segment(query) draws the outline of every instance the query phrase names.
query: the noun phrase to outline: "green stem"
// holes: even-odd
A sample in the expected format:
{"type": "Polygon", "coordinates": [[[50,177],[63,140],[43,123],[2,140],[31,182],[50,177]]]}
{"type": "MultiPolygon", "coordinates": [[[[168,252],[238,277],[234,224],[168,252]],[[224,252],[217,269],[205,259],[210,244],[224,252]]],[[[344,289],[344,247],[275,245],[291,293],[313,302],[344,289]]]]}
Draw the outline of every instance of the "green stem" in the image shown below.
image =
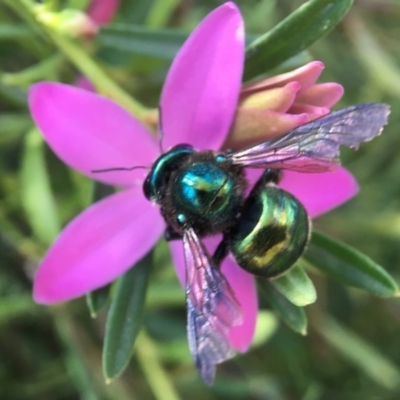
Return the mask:
{"type": "Polygon", "coordinates": [[[52,31],[48,30],[48,34],[57,46],[81,72],[89,78],[96,88],[98,92],[114,100],[127,110],[132,113],[135,117],[143,122],[148,110],[139,102],[134,99],[115,83],[91,58],[83,49],[80,45],[65,37],[59,35],[52,31]]]}
{"type": "Polygon", "coordinates": [[[165,26],[170,18],[175,9],[179,3],[179,0],[155,0],[146,20],[146,26],[153,28],[159,28],[165,26]]]}
{"type": "MultiPolygon", "coordinates": [[[[149,111],[141,103],[134,99],[113,81],[78,43],[62,35],[43,24],[39,23],[37,16],[38,4],[30,0],[18,0],[11,6],[14,8],[18,6],[21,15],[30,20],[34,19],[36,28],[40,28],[41,33],[45,33],[53,42],[80,71],[89,78],[96,88],[98,92],[114,100],[131,113],[138,119],[144,122],[146,116],[149,111]]],[[[11,5],[11,0],[6,0],[7,3],[11,5]]]]}
{"type": "MultiPolygon", "coordinates": [[[[21,19],[25,20],[28,26],[32,28],[33,32],[35,33],[43,39],[46,39],[44,32],[40,28],[36,22],[32,11],[34,7],[29,0],[18,0],[23,2],[19,5],[18,1],[12,0],[3,0],[4,3],[18,15],[21,19]]],[[[32,36],[22,40],[23,39],[18,40],[19,44],[40,59],[49,55],[49,49],[40,41],[33,35],[32,36]]]]}
{"type": "Polygon", "coordinates": [[[58,335],[66,349],[66,362],[69,369],[70,376],[80,392],[81,399],[86,400],[96,400],[100,398],[99,394],[102,394],[101,398],[106,398],[110,400],[128,400],[135,398],[132,387],[128,387],[122,380],[115,380],[112,385],[105,385],[99,363],[101,358],[97,347],[93,345],[91,338],[87,335],[77,320],[73,318],[69,308],[63,305],[53,309],[53,318],[58,335]]]}
{"type": "Polygon", "coordinates": [[[135,350],[138,360],[145,375],[150,387],[153,392],[154,396],[157,400],[180,400],[179,396],[167,375],[160,362],[155,345],[149,337],[143,331],[139,336],[136,343],[135,350]]]}
{"type": "Polygon", "coordinates": [[[64,57],[60,54],[56,54],[41,62],[26,69],[15,73],[4,73],[0,75],[2,83],[6,85],[15,86],[26,86],[31,84],[36,81],[43,79],[51,79],[57,75],[57,70],[60,66],[64,59],[64,57]]]}

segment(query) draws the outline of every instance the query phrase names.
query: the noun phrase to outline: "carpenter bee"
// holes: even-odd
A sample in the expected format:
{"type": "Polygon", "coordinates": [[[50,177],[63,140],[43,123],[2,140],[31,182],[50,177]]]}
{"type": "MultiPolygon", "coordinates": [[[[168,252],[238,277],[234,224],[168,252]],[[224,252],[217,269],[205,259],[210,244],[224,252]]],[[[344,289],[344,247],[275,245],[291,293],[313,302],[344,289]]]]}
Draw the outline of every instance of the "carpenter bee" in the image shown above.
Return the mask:
{"type": "Polygon", "coordinates": [[[201,377],[209,385],[213,382],[216,365],[232,357],[234,352],[229,343],[228,336],[232,327],[241,324],[241,308],[227,281],[220,271],[221,262],[230,252],[240,267],[257,276],[265,278],[274,278],[284,273],[297,261],[304,251],[309,239],[310,220],[304,207],[294,196],[278,187],[282,169],[308,173],[325,172],[333,169],[339,165],[339,149],[341,145],[356,149],[363,142],[368,141],[380,133],[387,120],[390,106],[380,103],[352,105],[291,130],[273,139],[240,151],[196,151],[191,145],[179,144],[161,155],[152,166],[143,186],[145,197],[158,205],[167,225],[165,236],[167,240],[182,239],[186,268],[186,298],[189,347],[201,377]],[[214,254],[210,256],[200,238],[222,232],[223,237],[214,254]],[[265,170],[247,195],[246,168],[260,168],[265,170]]]}

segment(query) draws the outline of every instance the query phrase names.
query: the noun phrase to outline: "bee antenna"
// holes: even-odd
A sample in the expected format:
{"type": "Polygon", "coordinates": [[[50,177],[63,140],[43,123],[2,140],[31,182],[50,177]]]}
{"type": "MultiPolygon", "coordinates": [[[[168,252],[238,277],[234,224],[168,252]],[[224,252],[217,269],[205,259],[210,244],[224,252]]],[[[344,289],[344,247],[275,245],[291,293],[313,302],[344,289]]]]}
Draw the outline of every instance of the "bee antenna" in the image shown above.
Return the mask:
{"type": "Polygon", "coordinates": [[[141,166],[135,166],[133,167],[121,167],[109,168],[105,169],[91,170],[92,173],[98,173],[114,171],[131,171],[137,169],[149,169],[149,167],[141,166]]]}
{"type": "Polygon", "coordinates": [[[162,153],[164,152],[163,148],[162,143],[164,136],[163,126],[162,121],[162,109],[160,104],[158,107],[159,114],[159,118],[158,129],[160,140],[159,139],[160,152],[162,153]]]}

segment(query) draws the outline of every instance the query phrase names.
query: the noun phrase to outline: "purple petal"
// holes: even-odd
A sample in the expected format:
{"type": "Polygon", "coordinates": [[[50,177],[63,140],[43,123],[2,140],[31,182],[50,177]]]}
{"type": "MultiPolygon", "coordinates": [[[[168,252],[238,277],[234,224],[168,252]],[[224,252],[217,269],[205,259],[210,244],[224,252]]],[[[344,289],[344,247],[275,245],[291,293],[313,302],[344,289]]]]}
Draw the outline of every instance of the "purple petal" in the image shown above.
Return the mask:
{"type": "Polygon", "coordinates": [[[297,97],[296,102],[300,103],[313,105],[321,107],[325,107],[329,108],[336,104],[340,99],[343,95],[345,89],[340,84],[332,82],[325,82],[327,83],[315,84],[313,85],[299,96],[297,97]]]}
{"type": "Polygon", "coordinates": [[[278,136],[300,125],[304,124],[310,120],[308,114],[290,114],[267,110],[253,109],[238,107],[234,124],[222,148],[238,150],[249,147],[278,136]]]}
{"type": "Polygon", "coordinates": [[[73,85],[79,88],[84,89],[91,92],[95,93],[96,91],[96,89],[92,82],[85,76],[81,75],[74,81],[73,85]]]}
{"type": "Polygon", "coordinates": [[[92,290],[107,284],[126,271],[145,255],[153,246],[164,230],[165,226],[158,209],[145,199],[140,188],[133,188],[115,194],[91,206],[68,224],[45,256],[35,278],[34,285],[34,298],[36,302],[46,304],[68,300],[82,295],[92,290]]]}
{"type": "Polygon", "coordinates": [[[255,277],[239,267],[234,260],[229,257],[227,257],[222,265],[222,272],[230,284],[236,298],[241,305],[243,320],[242,325],[234,327],[230,332],[230,336],[229,337],[231,345],[237,350],[241,352],[247,351],[250,345],[254,335],[258,309],[258,301],[255,277]]]}
{"type": "Polygon", "coordinates": [[[125,171],[101,173],[92,173],[93,170],[119,167],[150,166],[159,153],[157,141],[145,128],[126,111],[118,105],[110,100],[90,92],[67,85],[56,83],[45,82],[33,85],[30,92],[29,102],[32,115],[50,147],[65,163],[90,177],[112,185],[130,186],[143,181],[145,174],[144,170],[125,171]]]}
{"type": "Polygon", "coordinates": [[[119,0],[92,0],[89,5],[87,9],[87,13],[90,18],[98,25],[105,25],[111,22],[119,7],[119,0]]]}
{"type": "MultiPolygon", "coordinates": [[[[235,296],[241,305],[243,316],[243,324],[232,329],[230,333],[230,343],[237,351],[245,352],[250,345],[254,334],[258,307],[257,291],[254,277],[240,268],[230,257],[227,257],[222,264],[222,272],[229,282],[235,294],[235,296]]],[[[171,241],[170,246],[171,252],[178,278],[182,286],[185,287],[185,270],[183,246],[181,241],[171,241]]],[[[214,237],[210,237],[202,240],[211,254],[212,254],[221,239],[221,234],[214,237]]]]}
{"type": "Polygon", "coordinates": [[[252,82],[243,86],[242,89],[242,93],[250,93],[256,91],[282,86],[294,81],[299,83],[301,87],[299,94],[308,90],[316,81],[324,68],[324,64],[319,61],[313,61],[305,65],[292,71],[268,78],[264,80],[252,82]]]}
{"type": "Polygon", "coordinates": [[[332,172],[320,173],[300,173],[289,171],[284,171],[283,178],[279,185],[281,187],[294,195],[305,207],[310,216],[314,218],[335,208],[352,198],[358,192],[358,186],[356,181],[352,175],[345,168],[341,167],[332,172]]]}
{"type": "Polygon", "coordinates": [[[296,114],[307,114],[309,118],[310,121],[328,114],[330,112],[329,108],[310,105],[308,104],[294,103],[291,107],[289,111],[289,113],[296,114]]]}
{"type": "Polygon", "coordinates": [[[166,150],[179,143],[189,143],[199,149],[216,149],[221,146],[227,134],[234,115],[240,89],[244,55],[244,30],[242,17],[234,3],[228,2],[211,12],[192,33],[179,52],[170,69],[163,90],[161,98],[162,122],[162,129],[164,133],[164,145],[166,150]]]}

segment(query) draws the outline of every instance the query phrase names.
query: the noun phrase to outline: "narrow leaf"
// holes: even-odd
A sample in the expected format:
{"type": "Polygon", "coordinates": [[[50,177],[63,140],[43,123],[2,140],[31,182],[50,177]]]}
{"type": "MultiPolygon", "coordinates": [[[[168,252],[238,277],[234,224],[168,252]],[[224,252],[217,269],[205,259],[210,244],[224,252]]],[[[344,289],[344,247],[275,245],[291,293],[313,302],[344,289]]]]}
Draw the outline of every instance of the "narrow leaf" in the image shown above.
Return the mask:
{"type": "Polygon", "coordinates": [[[81,10],[86,10],[89,6],[91,2],[90,0],[69,0],[68,3],[68,9],[81,10]]]}
{"type": "Polygon", "coordinates": [[[310,263],[330,276],[345,284],[362,289],[379,296],[386,297],[399,296],[399,288],[394,280],[381,266],[377,264],[367,256],[346,244],[335,240],[321,233],[313,231],[310,245],[305,255],[305,257],[310,263]]]}
{"type": "Polygon", "coordinates": [[[152,251],[135,266],[121,277],[117,282],[106,323],[106,329],[103,350],[103,372],[107,383],[122,373],[127,366],[132,353],[134,343],[141,325],[148,280],[151,269],[152,261],[152,251]]]}
{"type": "Polygon", "coordinates": [[[276,315],[273,311],[261,310],[258,314],[257,319],[256,328],[251,346],[252,348],[261,346],[267,342],[273,336],[276,331],[278,327],[278,319],[276,315]]]}
{"type": "Polygon", "coordinates": [[[155,0],[146,20],[146,25],[149,27],[161,27],[167,24],[180,1],[178,0],[155,0]]]}
{"type": "Polygon", "coordinates": [[[0,40],[8,39],[12,39],[12,40],[24,38],[31,37],[33,33],[31,29],[25,25],[24,24],[8,23],[0,23],[0,40]]]}
{"type": "Polygon", "coordinates": [[[96,318],[99,310],[106,305],[109,299],[109,294],[111,285],[108,285],[91,292],[90,292],[86,294],[86,302],[90,312],[90,314],[92,318],[96,318]]]}
{"type": "Polygon", "coordinates": [[[298,307],[293,304],[285,297],[278,291],[275,288],[268,280],[264,280],[260,286],[262,288],[261,293],[268,301],[281,318],[286,325],[296,332],[306,336],[307,330],[307,320],[306,315],[303,308],[298,307]]]}
{"type": "Polygon", "coordinates": [[[300,307],[315,303],[317,296],[315,288],[311,280],[300,265],[299,263],[293,267],[293,268],[283,275],[275,279],[271,280],[271,284],[284,296],[292,303],[300,307]]]}
{"type": "Polygon", "coordinates": [[[0,304],[0,326],[5,324],[16,319],[28,318],[43,313],[43,309],[33,302],[31,295],[19,294],[8,296],[2,296],[0,304]]]}
{"type": "Polygon", "coordinates": [[[326,317],[314,326],[331,346],[332,346],[373,380],[380,385],[390,390],[400,387],[400,369],[394,364],[370,344],[366,342],[360,337],[353,332],[342,326],[332,318],[326,317]]]}
{"type": "MultiPolygon", "coordinates": [[[[169,61],[172,61],[180,48],[189,36],[189,32],[172,29],[151,29],[138,25],[118,23],[107,27],[103,27],[96,39],[106,48],[115,49],[128,53],[138,54],[150,56],[169,61]]],[[[255,35],[248,35],[247,39],[249,42],[254,40],[255,35]]]]}
{"type": "Polygon", "coordinates": [[[0,79],[0,98],[2,98],[11,103],[17,106],[24,107],[28,106],[27,105],[27,94],[26,90],[25,90],[18,88],[11,87],[3,84],[0,79]]]}
{"type": "Polygon", "coordinates": [[[143,331],[138,338],[137,357],[138,361],[145,376],[148,384],[153,393],[155,400],[179,400],[181,399],[174,386],[172,380],[163,366],[161,361],[155,343],[143,331]]]}
{"type": "Polygon", "coordinates": [[[244,80],[249,80],[275,67],[291,57],[304,50],[311,45],[315,41],[329,32],[336,26],[351,7],[353,0],[310,0],[304,4],[277,25],[271,30],[257,39],[248,46],[246,52],[246,59],[244,75],[244,80]]]}
{"type": "MultiPolygon", "coordinates": [[[[92,318],[96,318],[98,312],[102,307],[106,305],[109,299],[109,294],[111,285],[107,285],[94,291],[86,294],[86,302],[89,309],[90,314],[92,318]]],[[[95,182],[93,186],[92,199],[92,203],[102,199],[107,196],[113,194],[115,191],[114,187],[100,183],[101,182],[95,182]]]]}
{"type": "Polygon", "coordinates": [[[102,28],[101,33],[97,36],[97,40],[105,47],[121,50],[126,52],[158,57],[162,59],[172,60],[188,36],[189,33],[170,29],[152,30],[138,25],[126,24],[115,24],[111,26],[102,28]]]}
{"type": "Polygon", "coordinates": [[[99,182],[95,182],[93,188],[92,197],[92,201],[95,202],[115,193],[115,188],[112,186],[107,185],[99,182]]]}
{"type": "Polygon", "coordinates": [[[21,184],[22,204],[29,220],[31,226],[37,238],[46,244],[50,244],[55,238],[60,230],[60,226],[54,198],[52,193],[44,158],[44,152],[43,139],[37,130],[33,129],[28,133],[26,137],[23,155],[21,173],[21,184]]]}
{"type": "Polygon", "coordinates": [[[5,145],[10,143],[17,142],[21,140],[21,135],[27,131],[31,127],[32,121],[30,117],[25,113],[10,113],[2,112],[0,115],[0,125],[1,129],[0,140],[0,145],[5,145]]]}

